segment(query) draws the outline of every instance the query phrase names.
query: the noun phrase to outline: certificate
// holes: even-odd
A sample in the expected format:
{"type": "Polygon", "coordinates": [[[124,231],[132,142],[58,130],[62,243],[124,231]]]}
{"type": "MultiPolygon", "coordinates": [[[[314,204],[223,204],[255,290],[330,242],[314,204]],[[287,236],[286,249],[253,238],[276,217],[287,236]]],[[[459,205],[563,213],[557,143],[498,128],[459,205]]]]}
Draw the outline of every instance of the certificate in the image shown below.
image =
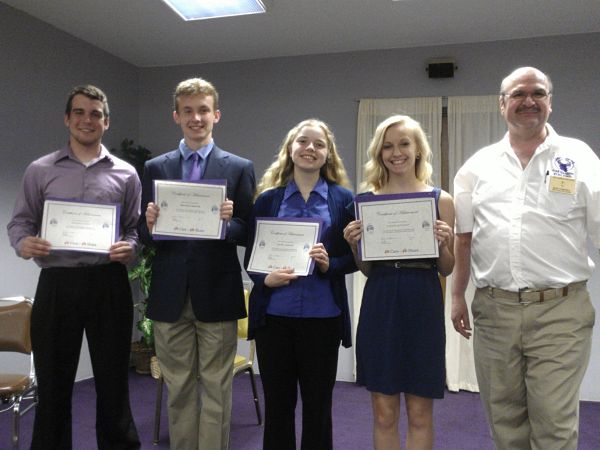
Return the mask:
{"type": "Polygon", "coordinates": [[[226,197],[226,180],[204,180],[200,183],[190,182],[159,180],[154,180],[154,202],[160,208],[160,212],[152,231],[154,239],[225,239],[225,221],[220,218],[220,207],[226,197]]]}
{"type": "Polygon", "coordinates": [[[362,261],[428,258],[437,258],[439,254],[438,243],[434,233],[434,227],[436,219],[436,209],[435,194],[431,192],[418,192],[420,193],[385,195],[361,196],[355,198],[356,217],[362,221],[363,233],[359,243],[359,251],[362,261]]]}
{"type": "Polygon", "coordinates": [[[247,271],[267,274],[277,269],[293,267],[295,275],[306,276],[312,273],[314,266],[314,261],[309,255],[310,250],[319,240],[323,221],[313,218],[257,218],[254,243],[247,271]]]}
{"type": "Polygon", "coordinates": [[[53,250],[69,250],[98,253],[108,253],[111,246],[116,241],[119,231],[118,227],[120,214],[118,204],[104,204],[47,199],[44,204],[42,223],[40,237],[49,241],[53,250]]]}

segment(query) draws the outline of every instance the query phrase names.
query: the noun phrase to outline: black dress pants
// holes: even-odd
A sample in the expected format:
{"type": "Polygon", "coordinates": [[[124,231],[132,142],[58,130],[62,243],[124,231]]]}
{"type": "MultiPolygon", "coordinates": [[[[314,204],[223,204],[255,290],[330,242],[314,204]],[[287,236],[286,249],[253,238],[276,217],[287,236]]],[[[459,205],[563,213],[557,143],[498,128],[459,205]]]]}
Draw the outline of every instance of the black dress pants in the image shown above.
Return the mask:
{"type": "Polygon", "coordinates": [[[140,444],[129,403],[128,370],[133,314],[132,297],[125,266],[118,262],[105,265],[70,268],[56,268],[42,269],[39,279],[32,314],[31,335],[38,386],[39,400],[36,410],[31,448],[35,450],[70,450],[72,446],[72,429],[71,400],[84,330],[87,338],[96,388],[96,433],[98,449],[104,450],[139,449],[140,444]]]}
{"type": "Polygon", "coordinates": [[[342,324],[341,317],[329,318],[293,318],[267,315],[266,325],[256,330],[255,336],[260,372],[265,398],[265,421],[263,450],[292,450],[296,449],[295,424],[295,411],[297,400],[297,388],[299,384],[302,401],[302,427],[301,450],[332,450],[332,395],[336,377],[339,347],[341,342],[342,324]]]}

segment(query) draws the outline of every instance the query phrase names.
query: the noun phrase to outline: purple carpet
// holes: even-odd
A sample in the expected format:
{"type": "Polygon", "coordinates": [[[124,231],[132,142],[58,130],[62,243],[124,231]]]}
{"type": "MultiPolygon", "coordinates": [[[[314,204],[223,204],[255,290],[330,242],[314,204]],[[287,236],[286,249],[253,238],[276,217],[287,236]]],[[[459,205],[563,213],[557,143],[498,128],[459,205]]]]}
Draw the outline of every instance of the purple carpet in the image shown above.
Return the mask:
{"type": "MultiPolygon", "coordinates": [[[[457,394],[447,392],[444,399],[435,401],[434,407],[435,421],[435,449],[462,450],[493,450],[478,394],[462,392],[457,394]]],[[[334,448],[341,450],[366,450],[371,448],[372,419],[369,393],[363,388],[350,383],[338,382],[334,391],[334,448]]],[[[157,446],[152,445],[153,422],[155,402],[155,380],[148,376],[137,375],[132,369],[130,379],[132,409],[142,444],[142,449],[168,449],[168,424],[166,414],[166,405],[163,401],[160,441],[157,446]]],[[[257,426],[256,418],[248,376],[244,374],[234,378],[233,408],[230,450],[258,450],[262,448],[262,427],[257,426]]],[[[76,383],[73,406],[73,436],[74,450],[96,450],[94,422],[95,418],[95,396],[93,379],[76,383]]],[[[600,450],[600,402],[581,402],[579,450],[600,450]]],[[[11,416],[4,412],[0,417],[0,450],[10,449],[11,416]]],[[[21,431],[21,450],[29,447],[33,415],[30,411],[22,420],[21,431]]],[[[404,413],[401,420],[401,433],[405,437],[406,419],[404,413]]],[[[264,412],[264,404],[261,397],[261,406],[264,412]]],[[[301,429],[298,421],[297,430],[301,429]]]]}

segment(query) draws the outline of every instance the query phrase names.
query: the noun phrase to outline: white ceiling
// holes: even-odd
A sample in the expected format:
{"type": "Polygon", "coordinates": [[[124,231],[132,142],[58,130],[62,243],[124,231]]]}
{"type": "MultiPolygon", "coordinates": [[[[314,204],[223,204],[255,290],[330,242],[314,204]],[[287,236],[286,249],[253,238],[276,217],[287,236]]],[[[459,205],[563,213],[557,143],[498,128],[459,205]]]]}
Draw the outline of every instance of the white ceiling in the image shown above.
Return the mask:
{"type": "MultiPolygon", "coordinates": [[[[268,13],[264,14],[188,22],[183,22],[162,0],[1,0],[8,4],[139,67],[179,65],[351,51],[451,44],[594,32],[600,32],[600,0],[281,0],[267,0],[268,13]]],[[[597,46],[600,42],[589,42],[597,46]]]]}

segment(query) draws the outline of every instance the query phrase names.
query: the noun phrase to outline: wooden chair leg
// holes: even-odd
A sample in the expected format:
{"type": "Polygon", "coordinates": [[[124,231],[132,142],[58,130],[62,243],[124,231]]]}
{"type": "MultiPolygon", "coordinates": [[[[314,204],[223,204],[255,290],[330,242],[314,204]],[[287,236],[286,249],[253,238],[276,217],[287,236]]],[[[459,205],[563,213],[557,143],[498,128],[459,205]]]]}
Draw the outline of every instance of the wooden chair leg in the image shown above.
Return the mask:
{"type": "Polygon", "coordinates": [[[153,444],[157,445],[159,441],[160,425],[161,414],[162,398],[164,380],[161,376],[157,381],[157,388],[156,401],[154,423],[154,427],[153,444]]]}

